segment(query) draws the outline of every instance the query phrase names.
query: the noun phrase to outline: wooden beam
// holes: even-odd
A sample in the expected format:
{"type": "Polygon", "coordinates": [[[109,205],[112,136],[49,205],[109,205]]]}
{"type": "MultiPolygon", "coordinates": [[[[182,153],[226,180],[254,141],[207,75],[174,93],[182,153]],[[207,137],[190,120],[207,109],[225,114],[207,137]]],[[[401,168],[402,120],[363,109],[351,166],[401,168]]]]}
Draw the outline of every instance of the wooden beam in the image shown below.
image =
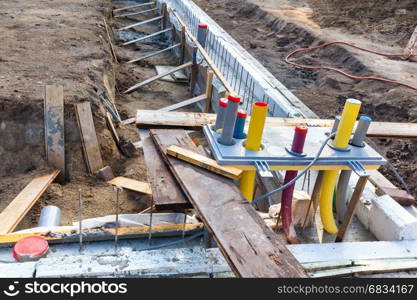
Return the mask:
{"type": "Polygon", "coordinates": [[[151,138],[149,130],[145,129],[139,129],[139,134],[142,144],[144,156],[144,161],[147,168],[147,178],[151,188],[154,205],[157,210],[165,210],[191,208],[192,207],[170,171],[166,165],[151,138]]]}
{"type": "MultiPolygon", "coordinates": [[[[213,236],[231,268],[237,277],[270,277],[274,278],[287,277],[308,277],[303,268],[282,243],[278,236],[271,231],[253,208],[243,197],[233,182],[226,180],[221,176],[166,155],[166,149],[172,145],[181,146],[179,141],[187,141],[193,143],[184,130],[156,130],[151,130],[152,137],[174,175],[209,231],[213,236]]],[[[196,151],[197,147],[190,149],[196,151]]]]}
{"type": "MultiPolygon", "coordinates": [[[[79,233],[73,229],[57,228],[57,229],[32,233],[12,233],[0,235],[0,248],[12,245],[23,238],[30,236],[40,236],[54,244],[59,243],[65,243],[79,241],[79,233]]],[[[87,242],[92,241],[114,240],[115,234],[115,228],[108,228],[100,227],[102,228],[87,229],[83,230],[83,241],[87,242]]],[[[136,226],[122,227],[118,228],[118,239],[127,239],[144,237],[148,237],[150,226],[146,225],[142,226],[136,226]]],[[[164,225],[152,225],[152,236],[175,236],[182,232],[184,228],[183,224],[168,224],[164,225]]],[[[185,224],[185,233],[190,234],[203,228],[203,223],[197,223],[193,224],[185,224]]]]}
{"type": "Polygon", "coordinates": [[[126,42],[122,44],[124,46],[139,42],[147,39],[161,34],[172,30],[172,28],[169,28],[162,30],[148,35],[143,37],[126,42]]]}
{"type": "Polygon", "coordinates": [[[345,217],[344,218],[340,227],[339,228],[336,238],[335,242],[342,242],[349,226],[350,226],[352,220],[358,203],[359,202],[364,189],[368,180],[369,176],[370,175],[365,175],[367,176],[360,176],[352,196],[349,202],[345,217]]]}
{"type": "Polygon", "coordinates": [[[211,101],[213,89],[212,82],[214,73],[212,72],[214,71],[208,71],[207,74],[206,89],[205,93],[206,95],[206,99],[204,108],[204,112],[207,113],[210,111],[211,101]]]}
{"type": "Polygon", "coordinates": [[[100,151],[100,149],[96,133],[92,114],[91,110],[91,106],[89,102],[83,102],[81,103],[76,103],[75,105],[77,118],[83,149],[88,171],[92,174],[104,167],[100,151]]]}
{"type": "Polygon", "coordinates": [[[166,76],[170,74],[186,68],[191,66],[192,64],[192,62],[188,62],[188,63],[183,64],[167,71],[154,76],[139,83],[131,87],[122,93],[124,93],[125,94],[130,93],[150,83],[166,76]]]}
{"type": "Polygon", "coordinates": [[[227,81],[214,63],[209,56],[206,51],[198,41],[196,37],[194,37],[190,30],[187,27],[185,23],[182,19],[177,13],[176,11],[171,10],[172,13],[177,19],[182,26],[186,33],[194,44],[195,44],[209,66],[217,77],[222,83],[227,91],[233,95],[234,91],[230,84],[227,81]]]}
{"type": "Polygon", "coordinates": [[[33,179],[14,199],[0,214],[0,234],[4,234],[12,232],[36,202],[40,198],[47,188],[53,181],[57,177],[60,172],[59,170],[55,170],[50,174],[38,177],[33,179]]]}
{"type": "Polygon", "coordinates": [[[136,27],[147,24],[151,22],[157,21],[162,19],[163,17],[164,16],[160,16],[156,17],[146,20],[132,24],[129,25],[121,28],[117,30],[121,31],[136,27]]]}
{"type": "Polygon", "coordinates": [[[133,16],[141,14],[144,14],[149,12],[158,10],[158,8],[151,8],[153,9],[149,9],[142,11],[130,13],[120,15],[116,15],[113,17],[118,18],[133,16]]]}
{"type": "MultiPolygon", "coordinates": [[[[216,116],[215,114],[187,112],[167,112],[163,113],[151,110],[137,110],[137,126],[141,128],[170,127],[189,128],[198,130],[202,127],[209,124],[214,124],[216,116]]],[[[375,121],[371,123],[367,136],[369,137],[388,138],[394,138],[417,139],[417,123],[382,122],[375,121]]],[[[270,126],[295,126],[301,124],[309,126],[314,126],[332,128],[334,120],[326,119],[314,119],[292,118],[268,117],[266,123],[270,126]]],[[[250,117],[248,117],[247,122],[250,122],[250,117]]]]}
{"type": "Polygon", "coordinates": [[[150,1],[152,2],[143,3],[130,6],[120,8],[116,9],[113,10],[113,12],[123,11],[124,10],[128,10],[139,7],[147,6],[152,5],[156,3],[155,1],[150,1]]]}
{"type": "Polygon", "coordinates": [[[65,183],[65,142],[64,119],[64,106],[63,87],[54,85],[45,85],[44,104],[44,116],[46,159],[49,166],[53,168],[61,171],[56,179],[61,183],[65,183]]]}
{"type": "Polygon", "coordinates": [[[142,182],[137,180],[119,176],[120,177],[116,177],[106,183],[111,184],[117,186],[141,193],[145,194],[152,195],[152,192],[149,184],[145,182],[142,182]]]}
{"type": "Polygon", "coordinates": [[[113,58],[114,59],[117,64],[118,62],[117,55],[115,49],[114,49],[110,33],[109,27],[108,25],[105,17],[103,17],[103,21],[105,28],[107,36],[109,42],[110,48],[113,58]]]}
{"type": "Polygon", "coordinates": [[[184,107],[198,102],[202,101],[206,99],[206,95],[204,94],[203,94],[187,100],[185,100],[180,102],[160,109],[157,111],[170,111],[184,107]]]}
{"type": "Polygon", "coordinates": [[[223,166],[219,165],[216,161],[206,156],[201,155],[192,151],[173,145],[167,148],[167,154],[187,162],[200,167],[208,170],[217,174],[236,180],[238,180],[242,174],[243,170],[229,166],[223,166]]]}

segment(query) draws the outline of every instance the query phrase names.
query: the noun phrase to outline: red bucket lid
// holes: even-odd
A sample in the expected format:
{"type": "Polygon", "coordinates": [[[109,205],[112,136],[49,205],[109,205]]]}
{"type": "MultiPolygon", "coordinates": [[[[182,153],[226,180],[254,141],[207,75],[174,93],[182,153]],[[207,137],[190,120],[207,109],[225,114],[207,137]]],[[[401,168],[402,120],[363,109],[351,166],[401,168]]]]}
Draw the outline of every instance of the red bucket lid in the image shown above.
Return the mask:
{"type": "Polygon", "coordinates": [[[43,238],[38,236],[29,236],[18,241],[15,245],[13,249],[13,257],[18,261],[27,261],[36,260],[42,257],[49,250],[49,246],[47,241],[43,238]]]}

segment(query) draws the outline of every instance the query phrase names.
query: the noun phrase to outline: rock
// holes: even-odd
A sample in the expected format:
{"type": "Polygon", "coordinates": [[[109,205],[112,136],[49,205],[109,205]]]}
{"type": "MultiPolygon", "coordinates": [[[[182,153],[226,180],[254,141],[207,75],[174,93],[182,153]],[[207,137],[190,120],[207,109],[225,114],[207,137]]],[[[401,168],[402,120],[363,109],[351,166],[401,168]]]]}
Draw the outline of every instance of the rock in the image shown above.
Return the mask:
{"type": "Polygon", "coordinates": [[[105,167],[101,169],[95,173],[96,177],[106,182],[114,178],[115,177],[113,173],[111,168],[109,166],[105,166],[105,167]]]}

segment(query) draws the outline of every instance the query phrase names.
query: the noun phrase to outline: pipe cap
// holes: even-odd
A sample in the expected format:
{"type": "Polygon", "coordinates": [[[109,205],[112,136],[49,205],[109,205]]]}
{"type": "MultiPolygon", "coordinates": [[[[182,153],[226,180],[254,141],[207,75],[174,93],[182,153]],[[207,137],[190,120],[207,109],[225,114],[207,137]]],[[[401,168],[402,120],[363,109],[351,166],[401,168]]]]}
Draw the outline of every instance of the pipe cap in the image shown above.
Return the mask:
{"type": "Polygon", "coordinates": [[[297,125],[295,128],[295,132],[301,134],[306,135],[308,131],[308,127],[305,125],[297,125]]]}
{"type": "Polygon", "coordinates": [[[228,98],[228,100],[233,102],[236,103],[240,103],[240,97],[236,95],[229,95],[228,98]]]}
{"type": "Polygon", "coordinates": [[[245,110],[241,109],[237,112],[237,117],[240,118],[246,118],[247,116],[247,112],[245,110]]]}
{"type": "Polygon", "coordinates": [[[199,25],[198,23],[198,28],[204,28],[204,29],[208,28],[208,25],[206,24],[200,23],[199,25]]]}
{"type": "Polygon", "coordinates": [[[30,261],[37,260],[46,254],[49,249],[49,245],[47,241],[43,238],[39,236],[29,236],[18,241],[15,245],[13,249],[13,257],[18,261],[30,261]]]}
{"type": "Polygon", "coordinates": [[[223,107],[227,107],[228,103],[228,100],[225,98],[220,98],[218,104],[219,106],[223,107]]]}

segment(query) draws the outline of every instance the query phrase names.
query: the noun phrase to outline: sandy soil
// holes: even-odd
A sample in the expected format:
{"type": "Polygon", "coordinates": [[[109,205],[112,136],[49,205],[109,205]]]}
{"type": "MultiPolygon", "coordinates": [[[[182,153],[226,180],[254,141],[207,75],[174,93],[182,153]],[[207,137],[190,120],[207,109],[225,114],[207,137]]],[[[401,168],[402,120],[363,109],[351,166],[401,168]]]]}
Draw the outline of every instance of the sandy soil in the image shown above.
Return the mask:
{"type": "MultiPolygon", "coordinates": [[[[43,85],[48,84],[60,84],[64,86],[67,177],[69,181],[66,185],[52,184],[44,195],[17,228],[26,228],[36,225],[41,207],[50,204],[56,205],[62,209],[62,225],[70,224],[78,219],[78,190],[81,189],[84,200],[84,217],[88,218],[112,214],[115,212],[115,194],[113,187],[87,174],[74,112],[73,103],[80,101],[89,101],[92,105],[94,120],[104,163],[111,166],[116,176],[121,175],[140,180],[146,180],[146,173],[138,153],[136,157],[128,159],[120,154],[104,122],[104,110],[97,96],[97,91],[103,91],[103,74],[113,78],[113,68],[108,41],[103,23],[104,10],[110,6],[110,1],[103,0],[27,1],[0,1],[0,33],[2,40],[0,47],[0,153],[2,160],[0,167],[0,210],[4,209],[32,178],[47,173],[48,169],[45,162],[43,120],[43,85]]],[[[121,195],[121,213],[136,213],[148,206],[149,197],[125,190],[121,195]]],[[[118,133],[135,142],[138,138],[129,129],[118,133]]]]}
{"type": "MultiPolygon", "coordinates": [[[[328,72],[294,68],[283,61],[284,57],[293,50],[318,44],[324,41],[344,40],[373,49],[394,53],[402,52],[402,47],[410,36],[416,25],[417,6],[411,5],[412,1],[387,1],[375,12],[365,9],[366,4],[370,9],[380,1],[363,1],[359,5],[357,1],[323,1],[249,0],[210,1],[196,0],[198,4],[271,72],[277,78],[318,115],[324,118],[332,118],[341,111],[345,99],[352,97],[362,100],[364,104],[360,113],[369,114],[374,120],[385,121],[417,122],[417,92],[406,88],[384,83],[368,81],[355,81],[337,74],[328,72]],[[389,30],[383,26],[385,18],[391,18],[389,30]],[[353,24],[364,28],[363,32],[353,31],[353,24]],[[394,14],[398,9],[406,13],[401,17],[394,14]],[[343,2],[343,9],[338,10],[336,4],[343,2]],[[377,21],[375,14],[381,17],[377,21]]],[[[358,75],[375,75],[398,80],[417,85],[417,63],[378,57],[336,46],[296,57],[298,63],[333,66],[358,75]]],[[[404,178],[415,196],[417,196],[417,183],[414,178],[417,174],[417,142],[406,140],[375,140],[381,150],[390,160],[404,178]]],[[[391,181],[399,183],[394,176],[384,168],[383,172],[391,181]]]]}

